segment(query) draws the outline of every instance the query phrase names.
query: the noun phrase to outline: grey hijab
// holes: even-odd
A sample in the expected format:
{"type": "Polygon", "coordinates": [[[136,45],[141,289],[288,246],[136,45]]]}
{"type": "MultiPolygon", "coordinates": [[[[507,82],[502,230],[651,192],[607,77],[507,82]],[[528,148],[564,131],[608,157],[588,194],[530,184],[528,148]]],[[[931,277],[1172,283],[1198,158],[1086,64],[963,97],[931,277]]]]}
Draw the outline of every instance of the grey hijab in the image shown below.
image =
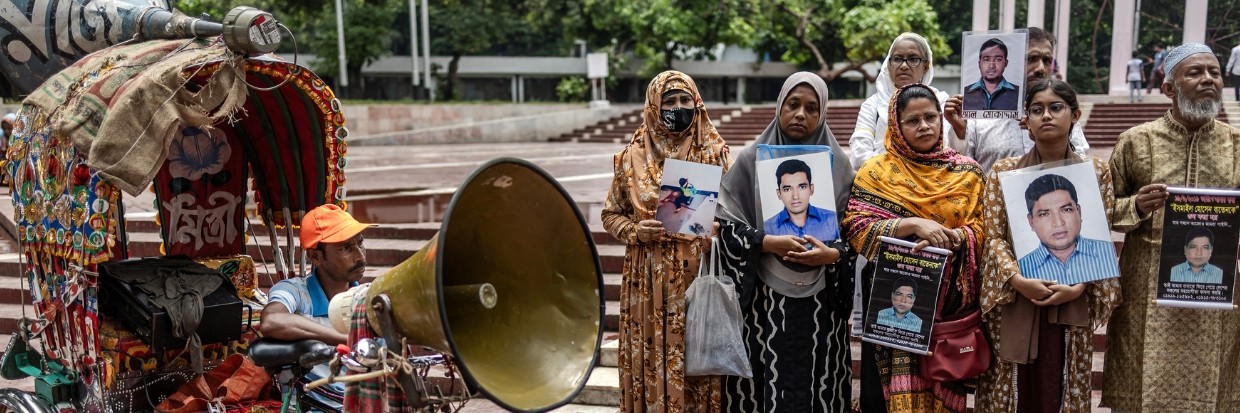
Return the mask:
{"type": "Polygon", "coordinates": [[[778,145],[829,145],[833,152],[832,175],[837,205],[837,217],[843,218],[854,176],[850,162],[826,123],[826,116],[828,93],[827,85],[819,76],[810,72],[799,72],[792,75],[785,81],[778,98],[779,105],[775,118],[762,133],[755,142],[740,152],[728,173],[723,176],[721,186],[721,209],[719,216],[723,219],[744,224],[753,228],[762,228],[765,220],[761,216],[759,195],[755,176],[757,144],[778,145]],[[807,84],[817,92],[820,104],[819,126],[805,139],[798,141],[784,135],[779,125],[779,118],[782,112],[783,103],[793,88],[801,84],[807,84]]]}

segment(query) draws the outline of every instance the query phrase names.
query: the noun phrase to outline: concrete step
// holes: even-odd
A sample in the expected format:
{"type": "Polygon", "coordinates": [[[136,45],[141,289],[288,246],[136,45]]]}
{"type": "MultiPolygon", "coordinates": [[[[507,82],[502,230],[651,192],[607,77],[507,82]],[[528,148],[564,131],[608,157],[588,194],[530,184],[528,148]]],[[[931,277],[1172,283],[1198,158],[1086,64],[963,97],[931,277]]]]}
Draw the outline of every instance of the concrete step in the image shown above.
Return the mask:
{"type": "MultiPolygon", "coordinates": [[[[396,239],[427,240],[437,234],[441,226],[441,222],[428,222],[426,223],[409,223],[405,224],[387,223],[379,224],[375,227],[367,229],[364,234],[367,239],[396,239]]],[[[126,217],[126,233],[156,233],[158,228],[153,217],[149,216],[142,216],[138,217],[126,217]]],[[[268,229],[259,219],[251,219],[250,228],[253,232],[252,237],[256,237],[260,242],[265,243],[268,238],[268,229]]],[[[282,241],[285,236],[283,231],[277,229],[277,235],[282,241]]],[[[365,193],[349,192],[352,196],[369,195],[365,193]]]]}
{"type": "Polygon", "coordinates": [[[600,349],[600,357],[598,363],[599,366],[608,367],[618,367],[618,348],[619,341],[614,339],[612,340],[605,340],[600,349]]]}
{"type": "Polygon", "coordinates": [[[620,393],[618,371],[617,367],[611,367],[597,366],[592,371],[585,387],[573,402],[578,404],[612,406],[619,406],[621,398],[620,393]]]}

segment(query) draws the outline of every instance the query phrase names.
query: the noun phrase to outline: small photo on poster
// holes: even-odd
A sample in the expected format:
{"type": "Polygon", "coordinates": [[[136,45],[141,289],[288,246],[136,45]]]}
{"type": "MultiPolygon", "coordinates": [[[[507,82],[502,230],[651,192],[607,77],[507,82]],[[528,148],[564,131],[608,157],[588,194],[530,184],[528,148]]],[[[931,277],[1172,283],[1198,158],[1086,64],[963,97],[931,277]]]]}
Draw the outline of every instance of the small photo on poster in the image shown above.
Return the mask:
{"type": "Polygon", "coordinates": [[[913,243],[893,238],[883,237],[876,261],[874,279],[862,334],[862,340],[919,354],[927,354],[943,271],[950,252],[929,246],[916,253],[912,252],[913,243]]]}
{"type": "Polygon", "coordinates": [[[1012,245],[1022,275],[1026,278],[1046,280],[1068,285],[1095,281],[1119,276],[1118,262],[1096,174],[1092,162],[1080,162],[1067,165],[1042,165],[1000,173],[999,177],[1006,206],[1012,245]]]}
{"type": "Polygon", "coordinates": [[[963,100],[963,117],[968,118],[992,118],[1019,119],[1023,112],[1025,72],[1025,60],[1027,44],[1027,34],[1023,29],[1012,32],[984,31],[964,32],[963,37],[961,76],[963,100]]]}
{"type": "Polygon", "coordinates": [[[1158,289],[1155,302],[1161,305],[1180,307],[1234,309],[1234,288],[1237,258],[1236,251],[1240,241],[1240,216],[1239,191],[1173,187],[1168,189],[1170,196],[1164,211],[1163,241],[1160,256],[1158,289]]]}
{"type": "Polygon", "coordinates": [[[762,150],[755,165],[765,234],[772,235],[811,236],[825,243],[839,238],[839,222],[834,190],[829,146],[826,152],[813,152],[762,160],[762,150]]]}
{"type": "Polygon", "coordinates": [[[712,233],[723,167],[672,159],[666,159],[655,219],[661,222],[665,230],[671,233],[677,233],[695,236],[705,236],[712,233]]]}

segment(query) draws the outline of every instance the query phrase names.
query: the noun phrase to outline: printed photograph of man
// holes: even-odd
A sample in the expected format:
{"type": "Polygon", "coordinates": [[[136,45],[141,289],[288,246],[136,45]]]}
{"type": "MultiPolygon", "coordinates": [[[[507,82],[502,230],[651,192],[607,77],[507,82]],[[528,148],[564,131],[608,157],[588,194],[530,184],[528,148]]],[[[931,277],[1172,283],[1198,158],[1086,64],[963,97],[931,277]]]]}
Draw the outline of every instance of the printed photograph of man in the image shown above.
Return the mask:
{"type": "Polygon", "coordinates": [[[1170,282],[1221,284],[1223,279],[1223,272],[1221,268],[1209,263],[1212,256],[1214,241],[1214,235],[1209,229],[1198,227],[1192,227],[1185,236],[1184,253],[1186,261],[1171,268],[1170,282]]]}
{"type": "Polygon", "coordinates": [[[963,110],[988,110],[1017,111],[1019,103],[1020,87],[1009,82],[1004,77],[1004,73],[1008,65],[1008,47],[999,38],[991,38],[981,45],[978,63],[981,79],[965,88],[963,110]]]}
{"type": "Polygon", "coordinates": [[[828,209],[820,208],[810,204],[810,199],[814,192],[811,169],[807,163],[798,159],[791,159],[781,162],[776,169],[775,175],[778,185],[776,189],[777,195],[784,207],[781,211],[764,221],[764,233],[771,235],[794,235],[800,237],[811,236],[823,242],[839,238],[838,222],[836,213],[828,209]]]}
{"type": "Polygon", "coordinates": [[[1111,242],[1081,237],[1082,215],[1076,188],[1071,181],[1061,175],[1047,174],[1035,179],[1025,190],[1028,223],[1041,243],[1038,247],[1018,260],[1018,265],[1023,277],[1049,280],[1070,285],[1118,275],[1118,266],[1111,242]]]}
{"type": "Polygon", "coordinates": [[[909,277],[900,277],[894,282],[891,297],[892,307],[879,311],[877,318],[877,324],[914,332],[920,331],[923,321],[915,314],[911,312],[916,299],[917,287],[913,279],[909,277]]]}

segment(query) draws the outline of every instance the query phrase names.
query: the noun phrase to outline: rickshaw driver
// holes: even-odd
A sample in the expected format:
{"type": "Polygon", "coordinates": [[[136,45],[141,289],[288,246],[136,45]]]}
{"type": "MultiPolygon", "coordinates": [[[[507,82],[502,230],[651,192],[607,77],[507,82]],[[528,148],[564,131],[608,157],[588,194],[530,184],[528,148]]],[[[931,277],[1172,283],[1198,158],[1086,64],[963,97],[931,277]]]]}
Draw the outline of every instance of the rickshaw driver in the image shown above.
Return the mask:
{"type": "Polygon", "coordinates": [[[310,339],[319,340],[331,345],[347,344],[348,336],[333,329],[328,316],[328,304],[334,296],[358,284],[366,269],[366,262],[362,231],[375,225],[358,222],[347,212],[332,204],[325,204],[308,212],[302,219],[300,234],[301,244],[312,267],[311,271],[303,277],[286,279],[273,286],[269,292],[270,301],[263,309],[259,331],[265,337],[283,340],[299,340],[310,339]]]}
{"type": "MultiPolygon", "coordinates": [[[[347,212],[332,204],[325,204],[306,213],[302,220],[299,237],[312,269],[306,276],[282,280],[269,290],[269,301],[263,310],[259,331],[264,337],[290,341],[312,339],[332,345],[348,344],[348,335],[337,331],[331,326],[328,309],[331,298],[358,284],[366,269],[366,262],[362,231],[375,225],[358,222],[347,212]]],[[[337,400],[344,395],[344,383],[332,383],[309,395],[334,411],[340,411],[343,407],[337,400]],[[318,391],[333,393],[335,397],[327,397],[318,391]]],[[[305,377],[310,381],[329,376],[330,370],[325,363],[314,367],[305,377]]]]}

